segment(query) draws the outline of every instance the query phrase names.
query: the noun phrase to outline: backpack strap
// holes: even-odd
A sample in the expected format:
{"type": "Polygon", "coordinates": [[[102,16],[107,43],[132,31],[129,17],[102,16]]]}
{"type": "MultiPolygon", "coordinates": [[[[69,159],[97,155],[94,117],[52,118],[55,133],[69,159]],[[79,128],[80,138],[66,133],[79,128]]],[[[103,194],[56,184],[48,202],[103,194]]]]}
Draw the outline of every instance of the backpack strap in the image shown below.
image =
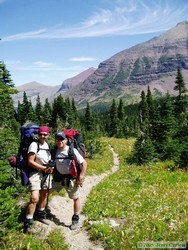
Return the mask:
{"type": "Polygon", "coordinates": [[[40,148],[39,142],[37,142],[37,154],[40,150],[51,151],[50,149],[50,145],[46,142],[48,146],[48,149],[40,148]]]}
{"type": "Polygon", "coordinates": [[[59,159],[68,159],[75,160],[77,163],[77,159],[74,152],[73,146],[72,143],[69,147],[68,152],[68,156],[62,157],[56,157],[57,147],[56,145],[52,151],[51,149],[51,156],[52,160],[59,159]]]}
{"type": "Polygon", "coordinates": [[[57,150],[57,146],[55,146],[51,151],[50,149],[51,155],[52,160],[59,159],[69,159],[70,157],[68,153],[68,156],[62,157],[56,157],[57,150]]]}
{"type": "Polygon", "coordinates": [[[75,162],[76,167],[78,175],[78,177],[81,171],[81,167],[77,160],[76,156],[75,156],[73,144],[72,143],[69,147],[68,152],[68,156],[62,157],[56,157],[57,147],[56,145],[51,151],[51,156],[52,160],[59,159],[69,159],[75,162]]]}
{"type": "Polygon", "coordinates": [[[74,148],[73,143],[75,142],[71,143],[69,146],[68,153],[69,158],[72,159],[77,160],[74,152],[74,148]]]}

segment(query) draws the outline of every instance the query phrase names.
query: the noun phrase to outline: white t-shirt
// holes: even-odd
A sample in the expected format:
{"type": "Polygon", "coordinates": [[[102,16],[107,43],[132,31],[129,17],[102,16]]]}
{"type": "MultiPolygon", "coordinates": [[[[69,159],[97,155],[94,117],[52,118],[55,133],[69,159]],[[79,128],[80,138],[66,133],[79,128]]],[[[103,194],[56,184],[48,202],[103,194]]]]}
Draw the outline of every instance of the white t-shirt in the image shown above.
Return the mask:
{"type": "Polygon", "coordinates": [[[39,144],[36,142],[32,142],[29,147],[28,149],[28,153],[32,152],[35,153],[36,157],[35,161],[40,164],[42,164],[40,165],[46,164],[51,160],[51,156],[49,148],[49,144],[48,146],[47,142],[44,142],[44,144],[40,144],[39,142],[39,144]],[[39,148],[39,152],[38,150],[39,148]]]}
{"type": "MultiPolygon", "coordinates": [[[[56,163],[56,167],[59,173],[62,174],[69,174],[70,158],[68,158],[68,155],[69,146],[66,145],[65,149],[61,151],[57,150],[55,158],[60,158],[60,159],[55,159],[56,163]],[[66,159],[62,159],[61,158],[65,158],[63,157],[67,157],[66,159]]],[[[74,153],[78,162],[78,163],[82,164],[84,162],[84,158],[82,156],[78,151],[78,150],[74,148],[74,153]]]]}

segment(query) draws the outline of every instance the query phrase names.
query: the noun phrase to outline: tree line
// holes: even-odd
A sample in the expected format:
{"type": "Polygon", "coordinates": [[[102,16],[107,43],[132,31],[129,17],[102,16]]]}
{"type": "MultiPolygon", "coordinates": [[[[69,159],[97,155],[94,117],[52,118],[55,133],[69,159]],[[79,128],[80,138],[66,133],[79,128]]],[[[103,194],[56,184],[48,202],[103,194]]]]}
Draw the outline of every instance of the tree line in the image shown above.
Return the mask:
{"type": "Polygon", "coordinates": [[[144,91],[142,91],[141,96],[141,100],[139,104],[139,114],[140,131],[135,144],[134,160],[139,164],[143,164],[155,161],[171,161],[171,167],[187,167],[188,163],[188,98],[186,94],[187,90],[185,84],[180,68],[178,68],[174,88],[175,91],[177,91],[177,96],[173,97],[166,93],[166,95],[158,100],[153,98],[149,87],[146,95],[144,91]]]}
{"type": "Polygon", "coordinates": [[[187,120],[188,116],[187,109],[188,100],[186,95],[187,91],[180,67],[177,71],[176,79],[174,85],[174,90],[178,92],[176,96],[171,96],[167,92],[165,96],[158,98],[154,98],[148,85],[147,92],[141,91],[140,101],[138,104],[125,106],[122,99],[117,100],[113,99],[108,111],[94,110],[88,102],[84,111],[80,112],[77,108],[74,98],[70,99],[69,97],[64,98],[61,94],[55,98],[50,104],[47,97],[43,105],[40,100],[40,96],[37,96],[35,108],[28,98],[26,92],[23,93],[23,101],[18,103],[18,107],[16,111],[13,106],[13,101],[11,95],[17,92],[11,79],[11,76],[4,63],[0,61],[0,89],[1,93],[0,98],[0,128],[16,131],[19,135],[19,127],[28,121],[41,125],[45,124],[51,127],[53,131],[61,130],[64,128],[74,128],[80,130],[83,134],[86,141],[86,147],[93,140],[101,136],[117,137],[122,138],[134,137],[136,139],[132,161],[138,164],[146,164],[153,161],[162,160],[170,160],[179,166],[186,166],[188,159],[188,135],[187,120]]]}

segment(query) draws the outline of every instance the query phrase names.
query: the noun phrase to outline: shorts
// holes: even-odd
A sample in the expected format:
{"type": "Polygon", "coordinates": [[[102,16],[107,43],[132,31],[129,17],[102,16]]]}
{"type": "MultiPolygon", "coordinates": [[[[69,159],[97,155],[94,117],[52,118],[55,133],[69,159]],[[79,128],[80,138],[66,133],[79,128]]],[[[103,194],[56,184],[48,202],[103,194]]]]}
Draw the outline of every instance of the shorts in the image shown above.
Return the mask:
{"type": "Polygon", "coordinates": [[[30,173],[29,182],[30,191],[45,189],[51,189],[52,187],[52,178],[53,180],[52,174],[47,174],[47,176],[44,172],[40,171],[36,171],[38,172],[32,172],[30,173]]]}
{"type": "Polygon", "coordinates": [[[71,180],[69,186],[66,185],[67,182],[68,184],[68,178],[62,178],[64,179],[60,182],[53,182],[53,187],[52,189],[59,192],[62,188],[66,188],[65,189],[70,199],[76,199],[80,197],[80,185],[79,187],[76,183],[76,180],[75,179],[71,180]]]}

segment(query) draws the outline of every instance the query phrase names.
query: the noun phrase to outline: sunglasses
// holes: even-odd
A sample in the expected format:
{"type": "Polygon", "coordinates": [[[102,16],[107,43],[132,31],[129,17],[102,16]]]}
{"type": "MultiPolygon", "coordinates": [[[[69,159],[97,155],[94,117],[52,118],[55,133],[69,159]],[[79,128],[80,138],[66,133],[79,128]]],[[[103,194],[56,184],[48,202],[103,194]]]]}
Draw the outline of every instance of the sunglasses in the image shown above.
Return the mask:
{"type": "Polygon", "coordinates": [[[45,133],[39,133],[40,136],[45,136],[45,137],[49,135],[45,133]]]}
{"type": "Polygon", "coordinates": [[[65,138],[56,138],[57,141],[61,141],[65,140],[65,138]]]}

